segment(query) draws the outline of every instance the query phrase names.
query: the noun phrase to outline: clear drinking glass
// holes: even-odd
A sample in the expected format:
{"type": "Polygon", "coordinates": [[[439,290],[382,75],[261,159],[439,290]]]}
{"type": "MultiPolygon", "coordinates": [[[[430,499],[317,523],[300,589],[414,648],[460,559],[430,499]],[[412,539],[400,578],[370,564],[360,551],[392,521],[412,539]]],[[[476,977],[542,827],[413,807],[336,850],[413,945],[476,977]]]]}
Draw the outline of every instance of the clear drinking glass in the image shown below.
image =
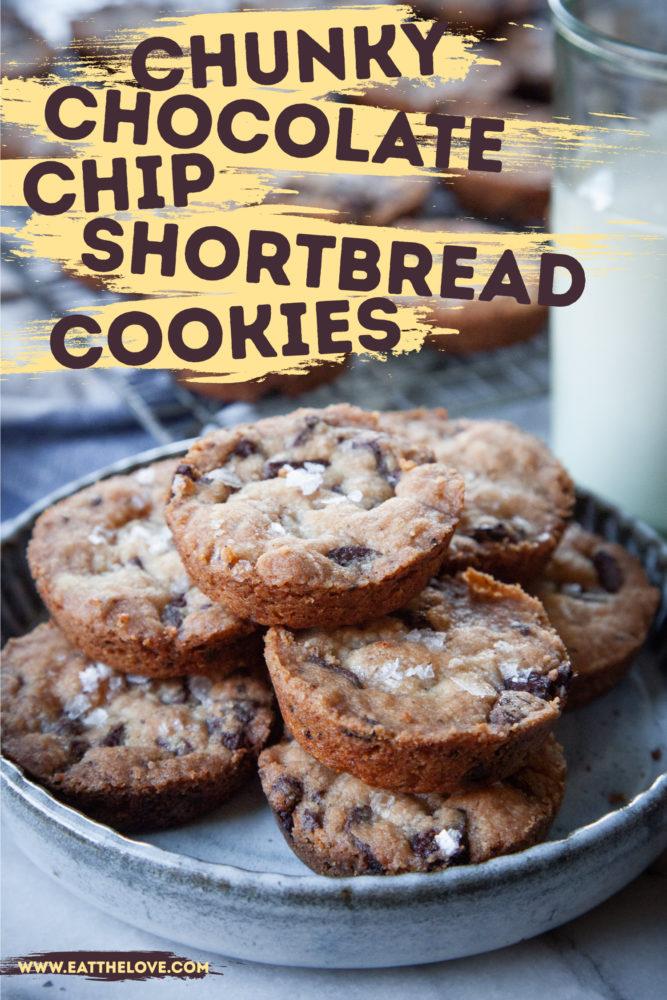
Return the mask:
{"type": "Polygon", "coordinates": [[[555,112],[577,123],[609,129],[602,135],[607,148],[585,153],[586,166],[576,162],[557,168],[552,199],[551,232],[588,237],[574,250],[566,235],[555,239],[556,248],[569,246],[587,271],[587,286],[579,302],[551,312],[552,445],[578,482],[667,532],[667,2],[663,0],[549,0],[557,29],[555,112]]]}

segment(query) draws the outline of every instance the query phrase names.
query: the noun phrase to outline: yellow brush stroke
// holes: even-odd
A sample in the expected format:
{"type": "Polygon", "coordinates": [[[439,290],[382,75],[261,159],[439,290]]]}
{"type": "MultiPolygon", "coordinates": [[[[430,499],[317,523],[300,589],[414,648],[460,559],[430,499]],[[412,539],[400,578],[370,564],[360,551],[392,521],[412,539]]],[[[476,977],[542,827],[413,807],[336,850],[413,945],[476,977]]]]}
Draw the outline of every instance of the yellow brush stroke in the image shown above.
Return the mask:
{"type": "MultiPolygon", "coordinates": [[[[127,29],[103,40],[98,56],[80,59],[68,53],[59,56],[53,72],[43,79],[3,80],[3,117],[38,138],[54,141],[43,119],[46,99],[65,82],[89,88],[99,101],[96,110],[68,106],[66,120],[91,119],[97,124],[89,139],[62,144],[75,178],[72,184],[47,177],[39,188],[44,198],[55,198],[70,188],[78,195],[72,209],[60,216],[33,214],[24,225],[2,229],[19,240],[16,255],[59,261],[70,271],[86,278],[92,273],[82,263],[84,225],[97,214],[115,217],[123,226],[124,261],[118,272],[102,278],[110,291],[138,296],[137,300],[69,310],[94,315],[105,332],[114,317],[130,309],[146,310],[159,321],[165,335],[161,352],[147,367],[199,370],[177,358],[166,342],[166,329],[175,313],[194,304],[219,316],[225,333],[220,354],[202,368],[221,372],[220,381],[256,379],[273,372],[294,372],[338,357],[319,353],[314,318],[316,301],[350,300],[350,331],[337,336],[352,341],[352,353],[367,354],[358,337],[367,332],[354,321],[360,298],[386,295],[387,267],[392,241],[413,241],[430,248],[436,259],[428,283],[438,293],[439,255],[445,242],[476,246],[475,288],[485,281],[502,250],[512,248],[527,279],[534,276],[550,234],[537,233],[470,234],[354,226],[322,217],[324,210],[275,203],[275,193],[293,189],[289,174],[338,173],[372,176],[435,177],[466,168],[469,126],[454,136],[450,169],[435,169],[435,134],[422,112],[406,116],[421,148],[423,166],[396,158],[383,164],[335,160],[336,129],[343,104],[334,100],[332,94],[354,95],[362,86],[393,85],[373,62],[371,79],[360,84],[353,75],[353,28],[367,26],[372,40],[386,23],[398,27],[391,55],[406,78],[419,74],[418,54],[398,26],[414,14],[408,5],[380,5],[307,11],[280,11],[168,16],[140,29],[127,29]],[[171,157],[187,151],[171,148],[157,133],[156,112],[166,99],[183,95],[206,99],[215,117],[226,103],[243,98],[261,102],[269,113],[269,123],[238,122],[238,132],[266,131],[270,139],[256,154],[231,153],[214,134],[194,150],[215,164],[215,182],[186,208],[174,209],[170,177],[171,157]],[[140,40],[156,33],[176,40],[186,56],[150,60],[153,70],[184,69],[183,81],[167,92],[152,92],[148,143],[133,146],[130,126],[121,124],[118,143],[102,141],[103,99],[108,88],[120,90],[122,107],[133,106],[139,93],[130,70],[130,53],[140,40]],[[305,252],[294,243],[299,232],[329,236],[373,240],[381,250],[381,281],[378,289],[365,293],[339,290],[336,251],[332,251],[319,288],[305,288],[305,252]],[[193,275],[185,265],[182,250],[188,236],[202,225],[219,226],[232,232],[241,246],[240,266],[227,278],[213,284],[193,275]],[[309,103],[325,114],[332,137],[322,153],[299,160],[280,150],[271,127],[282,110],[295,103],[309,103]],[[289,239],[292,251],[286,267],[290,286],[275,285],[265,272],[258,285],[245,282],[244,253],[252,229],[274,230],[289,239]],[[300,82],[295,57],[296,32],[306,24],[309,35],[327,45],[329,27],[343,27],[348,75],[342,82],[316,64],[313,83],[300,82]],[[193,88],[187,53],[191,35],[204,35],[210,50],[216,49],[222,32],[235,34],[239,83],[223,88],[218,70],[210,70],[206,89],[193,88]],[[250,344],[247,359],[231,358],[227,322],[231,305],[245,306],[252,320],[257,302],[271,305],[273,317],[267,336],[278,352],[277,358],[262,358],[250,344]],[[245,33],[258,31],[269,64],[272,32],[286,30],[291,57],[288,76],[274,88],[260,87],[248,78],[242,54],[245,33]],[[157,257],[149,257],[145,275],[130,273],[131,232],[135,221],[148,221],[151,238],[158,238],[167,222],[180,225],[176,275],[161,275],[157,257]],[[81,188],[82,160],[95,160],[102,175],[109,173],[113,157],[128,160],[129,212],[117,214],[108,191],[101,194],[99,211],[85,213],[81,188]],[[303,335],[312,351],[307,358],[283,357],[280,350],[287,334],[279,304],[292,301],[306,302],[303,335]],[[142,210],[136,207],[142,191],[136,157],[162,155],[158,184],[167,204],[162,211],[142,210]]],[[[506,121],[499,155],[505,171],[517,173],[535,166],[582,168],[607,161],[622,140],[624,151],[642,148],[647,134],[637,127],[580,126],[563,119],[539,123],[515,115],[506,121]]],[[[437,75],[423,81],[426,86],[463,80],[474,67],[498,63],[480,55],[478,38],[455,34],[442,37],[436,51],[437,75]]],[[[52,320],[31,323],[20,346],[5,363],[5,372],[35,373],[60,370],[48,347],[52,320]]],[[[352,144],[373,153],[397,115],[395,111],[353,104],[352,144]]],[[[428,309],[422,304],[400,302],[398,315],[389,317],[401,325],[401,340],[394,353],[419,350],[429,329],[428,309]]],[[[28,171],[40,160],[6,160],[3,172],[3,205],[24,205],[23,184],[28,171]]],[[[586,253],[604,267],[612,237],[577,234],[558,239],[558,247],[586,253]]],[[[97,339],[105,351],[95,367],[117,366],[102,335],[97,339]]],[[[125,346],[142,345],[142,333],[127,333],[125,346]]],[[[294,136],[308,139],[310,126],[304,125],[294,136]]],[[[432,22],[418,22],[424,35],[432,22]]]]}
{"type": "MultiPolygon", "coordinates": [[[[183,68],[183,80],[167,92],[152,93],[148,141],[144,147],[132,146],[130,125],[121,123],[118,142],[105,144],[100,133],[104,107],[84,109],[73,103],[67,106],[66,118],[72,122],[88,118],[98,123],[90,138],[66,145],[79,156],[99,158],[106,164],[113,157],[133,158],[146,153],[168,157],[176,151],[161,139],[156,126],[157,110],[166,99],[183,95],[206,99],[214,114],[233,99],[259,100],[269,111],[270,123],[255,126],[251,115],[239,120],[240,132],[269,131],[269,142],[255,154],[231,153],[214,134],[196,150],[226,168],[264,168],[268,162],[277,170],[293,169],[296,161],[277,146],[270,127],[282,109],[298,101],[312,103],[326,114],[331,132],[330,142],[320,154],[298,162],[301,169],[316,171],[337,170],[358,174],[414,175],[434,167],[435,130],[426,126],[424,113],[409,113],[408,118],[423,151],[424,166],[414,165],[403,159],[377,164],[335,160],[335,143],[340,105],[330,100],[330,92],[353,93],[363,86],[396,86],[400,81],[385,78],[373,62],[371,79],[362,83],[354,79],[351,41],[355,27],[366,26],[372,37],[379,37],[380,27],[388,23],[398,28],[391,54],[405,78],[415,77],[419,70],[417,52],[397,26],[412,14],[408,6],[379,6],[308,12],[308,33],[326,45],[329,26],[343,27],[348,77],[342,82],[316,64],[313,83],[299,82],[296,60],[292,57],[287,77],[274,88],[260,87],[248,79],[243,59],[237,58],[238,81],[235,87],[223,87],[215,68],[209,71],[209,87],[194,89],[187,58],[156,57],[148,64],[161,70],[183,68]]],[[[90,58],[73,62],[71,56],[65,57],[68,81],[90,88],[102,106],[105,89],[119,90],[122,108],[134,105],[138,92],[129,67],[130,52],[141,39],[156,33],[175,39],[184,51],[188,49],[190,36],[201,34],[207,39],[207,47],[214,51],[221,32],[234,33],[240,53],[245,33],[256,30],[265,41],[277,30],[287,31],[289,50],[294,54],[296,33],[303,25],[303,13],[298,11],[193,15],[161,19],[140,30],[126,30],[104,40],[104,46],[116,56],[111,76],[108,66],[90,58]]],[[[547,166],[569,161],[568,155],[588,141],[600,155],[609,143],[610,131],[589,129],[567,123],[537,123],[509,118],[503,137],[502,157],[506,170],[517,171],[537,161],[547,166]]],[[[53,73],[44,79],[4,80],[4,117],[43,138],[53,139],[44,122],[44,106],[49,93],[65,82],[53,73]]],[[[424,86],[461,81],[475,66],[498,64],[480,54],[476,37],[452,34],[442,37],[436,50],[437,75],[419,78],[424,86]]],[[[352,142],[373,154],[396,114],[390,110],[355,105],[352,142]]],[[[467,167],[467,129],[455,135],[451,168],[467,167]]],[[[433,22],[418,22],[424,35],[433,22]]],[[[181,112],[184,124],[189,113],[181,112]]]]}
{"type": "MultiPolygon", "coordinates": [[[[146,312],[159,321],[164,334],[162,351],[145,367],[174,369],[191,368],[196,372],[221,371],[220,381],[236,381],[260,378],[272,372],[292,372],[296,369],[336,359],[336,355],[319,354],[315,321],[315,303],[324,300],[350,300],[349,331],[335,336],[352,342],[352,352],[363,356],[369,353],[360,343],[359,335],[369,332],[355,322],[356,304],[368,294],[387,294],[382,287],[370,293],[339,292],[336,282],[336,268],[326,271],[321,287],[308,289],[276,286],[269,280],[263,280],[249,297],[247,286],[230,283],[225,293],[176,294],[176,288],[166,279],[156,280],[153,287],[161,287],[162,297],[145,297],[139,300],[102,304],[83,310],[87,315],[94,316],[102,329],[102,335],[84,338],[87,347],[99,343],[105,350],[95,367],[111,367],[117,364],[106,347],[105,334],[113,318],[131,309],[146,312]],[[166,341],[166,331],[171,320],[179,311],[194,305],[213,312],[220,320],[223,330],[223,346],[214,359],[201,365],[187,364],[171,351],[166,341]],[[246,306],[246,321],[255,319],[257,303],[272,305],[273,318],[265,334],[278,354],[277,358],[262,358],[254,346],[249,343],[247,359],[231,358],[228,330],[229,310],[231,306],[246,306]],[[291,301],[305,302],[307,309],[302,326],[303,339],[309,345],[309,355],[303,358],[283,357],[280,352],[287,339],[286,322],[279,312],[280,304],[291,301]]],[[[388,230],[371,227],[336,226],[308,219],[308,231],[364,233],[376,241],[386,257],[392,237],[420,242],[437,252],[446,241],[479,246],[479,260],[475,262],[476,280],[470,283],[478,288],[502,250],[509,247],[516,253],[526,277],[535,271],[537,253],[549,238],[558,243],[559,250],[584,254],[592,265],[591,273],[612,270],[610,259],[614,259],[618,268],[624,254],[621,238],[603,234],[501,234],[493,236],[474,234],[470,239],[461,233],[425,233],[419,230],[388,230]]],[[[50,321],[43,320],[31,325],[19,354],[5,363],[5,373],[33,373],[60,370],[49,349],[50,321]]],[[[392,317],[401,327],[401,340],[393,354],[419,350],[429,329],[425,304],[398,302],[399,313],[392,317]]],[[[128,350],[138,350],[145,343],[145,333],[129,330],[123,338],[128,350]]],[[[201,345],[201,334],[195,330],[188,335],[187,341],[193,348],[201,345]]],[[[284,217],[282,221],[286,235],[293,236],[295,220],[284,217]]],[[[646,238],[646,255],[653,258],[652,241],[646,238]]],[[[73,306],[71,314],[81,311],[73,306]]]]}
{"type": "MultiPolygon", "coordinates": [[[[75,59],[66,54],[58,56],[55,65],[67,70],[67,82],[85,86],[136,85],[131,71],[129,55],[141,40],[156,35],[167,37],[178,43],[185,55],[181,57],[153,56],[148,59],[148,68],[158,76],[175,67],[184,69],[184,81],[164,94],[192,93],[203,94],[204,90],[193,91],[191,82],[189,52],[191,35],[204,35],[206,50],[215,51],[220,48],[220,35],[229,33],[235,35],[237,85],[222,87],[220,69],[209,69],[209,91],[217,90],[230,100],[269,91],[249,78],[242,53],[246,33],[259,33],[261,64],[271,68],[273,57],[272,45],[274,31],[286,31],[289,60],[288,73],[276,86],[305,100],[358,85],[354,70],[354,28],[368,27],[370,41],[379,40],[381,26],[395,26],[396,35],[390,54],[404,77],[416,77],[419,73],[419,58],[415,48],[399,28],[400,24],[413,18],[413,11],[409,6],[377,4],[366,7],[337,8],[333,10],[308,10],[306,20],[301,10],[256,12],[252,11],[197,14],[156,18],[151,24],[139,29],[123,29],[96,41],[100,56],[75,59]],[[343,28],[346,77],[342,82],[324,66],[314,63],[314,81],[300,81],[297,60],[297,32],[305,27],[312,38],[327,48],[329,28],[343,28]]],[[[477,62],[493,64],[492,60],[482,59],[476,49],[480,41],[473,35],[448,34],[440,39],[436,52],[439,79],[462,81],[477,62]]],[[[367,85],[391,82],[373,61],[367,85]]],[[[38,81],[20,81],[48,89],[63,82],[53,74],[38,81]]],[[[33,87],[10,88],[7,97],[12,100],[17,92],[33,93],[33,87]]],[[[434,22],[425,20],[417,23],[424,36],[434,22]]]]}
{"type": "MultiPolygon", "coordinates": [[[[248,320],[255,318],[258,303],[271,302],[271,296],[257,296],[256,302],[249,306],[247,292],[242,290],[227,296],[201,295],[196,298],[196,307],[214,312],[221,322],[223,330],[223,344],[217,355],[208,362],[197,365],[180,359],[170,348],[166,335],[169,322],[180,310],[192,307],[193,301],[189,296],[107,304],[86,310],[87,315],[94,316],[104,333],[84,337],[85,348],[98,345],[103,347],[103,353],[94,368],[120,367],[108,349],[105,332],[113,319],[131,309],[147,312],[159,322],[164,332],[162,348],[155,359],[142,367],[153,369],[192,369],[203,373],[212,371],[223,372],[215,381],[236,382],[261,378],[273,372],[289,373],[300,367],[310,367],[324,362],[340,360],[341,354],[319,354],[314,317],[314,302],[327,297],[312,293],[295,295],[293,300],[306,302],[309,310],[304,317],[303,338],[310,348],[310,354],[302,358],[284,357],[280,352],[287,340],[286,322],[276,309],[266,335],[279,356],[275,358],[263,358],[250,342],[247,348],[248,356],[244,359],[232,359],[228,327],[229,308],[233,306],[246,306],[248,320]]],[[[5,360],[4,374],[50,372],[63,370],[51,353],[49,343],[50,323],[45,321],[32,324],[26,335],[22,356],[5,360]]],[[[422,347],[428,328],[421,323],[422,306],[399,305],[399,315],[390,317],[401,325],[401,344],[393,351],[393,355],[417,351],[422,347]]],[[[352,353],[363,356],[383,357],[366,349],[359,343],[359,337],[370,332],[355,322],[355,311],[353,307],[347,316],[350,324],[350,330],[335,335],[337,340],[352,341],[352,353]]],[[[146,344],[146,334],[137,328],[129,328],[122,341],[128,350],[138,350],[146,344]]],[[[198,333],[193,329],[186,337],[192,347],[199,346],[198,333]]],[[[336,298],[343,300],[347,297],[340,293],[336,298]]],[[[282,295],[280,302],[292,300],[282,295]]],[[[69,344],[77,334],[73,330],[69,344]]]]}
{"type": "MultiPolygon", "coordinates": [[[[338,295],[338,261],[342,239],[371,240],[380,248],[381,290],[368,294],[385,294],[391,245],[396,241],[410,241],[429,247],[436,260],[428,280],[438,287],[438,258],[444,243],[465,243],[481,248],[476,270],[485,279],[501,252],[509,247],[522,259],[523,270],[530,275],[538,265],[538,256],[549,237],[539,233],[472,234],[467,238],[460,233],[435,232],[336,223],[318,217],[318,210],[299,209],[299,215],[288,204],[261,205],[221,210],[211,206],[197,206],[184,218],[178,209],[149,218],[149,239],[161,240],[168,223],[178,223],[177,266],[176,275],[161,275],[163,261],[157,254],[146,257],[146,274],[130,274],[134,220],[143,213],[129,213],[119,218],[124,231],[121,237],[111,237],[123,250],[123,266],[115,273],[96,272],[84,265],[81,254],[92,252],[82,238],[85,215],[77,212],[48,217],[33,215],[21,230],[23,247],[14,252],[28,258],[38,257],[59,261],[73,273],[85,277],[95,273],[111,291],[139,295],[192,294],[230,291],[243,282],[250,231],[259,230],[276,233],[289,239],[291,251],[285,270],[295,294],[304,286],[307,261],[307,249],[297,246],[296,237],[302,233],[333,237],[337,247],[325,250],[321,291],[324,298],[338,295]],[[215,283],[193,274],[185,264],[184,249],[190,236],[204,226],[216,226],[231,233],[240,247],[240,261],[230,276],[215,283]]],[[[217,241],[211,240],[201,252],[205,263],[212,266],[222,261],[225,252],[217,241]]],[[[247,293],[253,295],[264,287],[275,287],[264,271],[259,286],[247,285],[247,293]]]]}

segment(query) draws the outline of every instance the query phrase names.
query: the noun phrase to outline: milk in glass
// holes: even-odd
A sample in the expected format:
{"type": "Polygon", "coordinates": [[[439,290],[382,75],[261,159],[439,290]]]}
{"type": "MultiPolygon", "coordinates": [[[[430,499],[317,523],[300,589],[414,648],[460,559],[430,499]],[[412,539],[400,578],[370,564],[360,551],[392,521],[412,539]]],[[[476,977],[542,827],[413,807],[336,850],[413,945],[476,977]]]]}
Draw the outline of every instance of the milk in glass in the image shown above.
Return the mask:
{"type": "Polygon", "coordinates": [[[644,126],[649,138],[624,142],[611,162],[583,170],[573,167],[557,176],[553,193],[551,226],[557,248],[576,255],[586,270],[587,282],[583,296],[571,306],[551,309],[552,427],[554,450],[565,463],[575,480],[662,530],[667,532],[667,113],[655,116],[644,126]],[[591,241],[590,246],[573,245],[566,234],[585,234],[591,241]]]}

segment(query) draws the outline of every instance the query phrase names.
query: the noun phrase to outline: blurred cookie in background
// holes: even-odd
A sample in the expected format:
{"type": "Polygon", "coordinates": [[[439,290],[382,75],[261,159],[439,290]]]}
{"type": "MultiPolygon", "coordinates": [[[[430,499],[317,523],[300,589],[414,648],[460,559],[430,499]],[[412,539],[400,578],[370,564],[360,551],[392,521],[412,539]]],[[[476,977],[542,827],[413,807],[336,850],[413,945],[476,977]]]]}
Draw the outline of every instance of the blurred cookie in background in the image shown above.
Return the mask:
{"type": "Polygon", "coordinates": [[[416,213],[435,188],[435,182],[428,176],[412,177],[377,176],[371,177],[361,174],[332,174],[306,173],[301,176],[278,174],[273,185],[275,191],[266,199],[265,204],[284,204],[293,209],[292,214],[313,214],[324,220],[382,226],[391,224],[399,217],[416,213]],[[299,209],[321,209],[316,214],[299,209]]]}
{"type": "Polygon", "coordinates": [[[0,12],[0,56],[2,76],[12,79],[20,77],[42,77],[48,74],[52,64],[54,53],[44,38],[31,29],[18,15],[14,9],[5,3],[0,12]]]}
{"type": "Polygon", "coordinates": [[[288,396],[296,396],[333,381],[341,375],[349,363],[346,356],[342,361],[331,361],[317,364],[305,369],[300,374],[271,373],[263,378],[240,382],[199,381],[194,370],[185,370],[175,374],[177,382],[193,393],[226,402],[252,402],[272,393],[281,393],[288,396]]]}
{"type": "Polygon", "coordinates": [[[544,123],[552,121],[549,106],[527,103],[516,99],[504,98],[491,106],[481,108],[475,113],[502,120],[515,119],[528,123],[528,127],[510,137],[508,127],[502,141],[503,167],[499,173],[465,170],[448,177],[446,182],[463,208],[483,219],[503,219],[519,225],[540,225],[545,222],[549,206],[552,170],[541,154],[546,142],[535,132],[530,129],[530,123],[544,123]]]}
{"type": "Polygon", "coordinates": [[[1,159],[16,159],[20,158],[39,159],[61,159],[67,156],[71,156],[71,151],[62,144],[37,135],[26,126],[20,125],[14,122],[7,121],[2,124],[1,137],[1,159]]]}
{"type": "Polygon", "coordinates": [[[528,588],[542,603],[549,618],[566,645],[574,672],[568,708],[580,707],[610,690],[626,675],[645,639],[660,599],[659,591],[652,586],[639,560],[620,545],[588,532],[575,524],[571,524],[541,575],[529,584],[528,588]]]}
{"type": "Polygon", "coordinates": [[[401,77],[394,82],[370,85],[354,95],[355,100],[372,106],[407,112],[438,112],[465,115],[466,111],[454,106],[449,102],[472,101],[476,103],[491,102],[512,91],[518,82],[518,70],[512,61],[504,59],[504,50],[498,45],[481,44],[475,48],[478,58],[464,78],[447,80],[440,77],[401,77]]]}
{"type": "MultiPolygon", "coordinates": [[[[2,77],[11,79],[47,76],[52,66],[54,53],[43,37],[32,30],[18,15],[13,8],[4,4],[0,12],[0,61],[2,77]]],[[[2,126],[2,146],[1,155],[4,159],[27,158],[52,158],[66,154],[66,150],[56,142],[37,136],[27,127],[11,121],[7,117],[2,126]]]]}
{"type": "Polygon", "coordinates": [[[104,6],[84,17],[71,21],[72,46],[79,55],[91,58],[113,68],[121,55],[129,55],[134,47],[134,40],[128,39],[128,32],[146,28],[159,17],[173,13],[173,8],[163,0],[158,3],[137,3],[104,6]]]}
{"type": "Polygon", "coordinates": [[[537,0],[412,0],[411,5],[417,13],[429,18],[447,21],[449,30],[455,31],[472,30],[482,32],[490,32],[497,28],[502,22],[525,16],[535,9],[537,0]]]}
{"type": "MultiPolygon", "coordinates": [[[[427,336],[426,343],[435,349],[446,351],[459,357],[479,351],[491,350],[529,339],[544,326],[548,313],[547,307],[537,305],[538,277],[523,274],[531,303],[523,304],[508,296],[498,296],[489,301],[480,301],[478,296],[488,277],[489,268],[476,263],[474,277],[462,283],[474,289],[475,299],[431,299],[428,304],[426,319],[436,327],[427,336]],[[458,335],[444,332],[446,328],[459,329],[458,335]]],[[[396,227],[432,233],[461,234],[458,243],[476,245],[476,235],[503,237],[504,230],[473,219],[430,218],[426,219],[401,219],[396,227]]],[[[484,247],[479,248],[479,260],[484,261],[484,247]]],[[[522,254],[516,253],[520,267],[522,262],[522,254]]]]}
{"type": "Polygon", "coordinates": [[[555,60],[553,26],[548,18],[539,18],[534,23],[509,25],[505,30],[506,39],[502,44],[503,59],[516,70],[518,77],[516,89],[517,94],[528,99],[548,102],[551,98],[555,60]]]}

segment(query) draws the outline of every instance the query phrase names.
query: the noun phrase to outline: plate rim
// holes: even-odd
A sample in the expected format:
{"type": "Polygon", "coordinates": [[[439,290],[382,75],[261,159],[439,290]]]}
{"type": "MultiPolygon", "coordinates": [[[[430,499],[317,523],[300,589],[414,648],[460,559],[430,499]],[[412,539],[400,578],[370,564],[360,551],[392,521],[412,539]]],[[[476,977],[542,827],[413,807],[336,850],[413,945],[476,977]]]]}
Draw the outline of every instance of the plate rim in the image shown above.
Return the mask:
{"type": "MultiPolygon", "coordinates": [[[[103,846],[117,854],[173,872],[177,870],[221,888],[246,893],[263,894],[270,885],[281,891],[286,898],[297,897],[302,901],[343,900],[346,908],[352,899],[370,894],[386,903],[398,895],[418,896],[423,901],[456,891],[469,892],[514,880],[519,875],[526,877],[552,866],[566,855],[584,854],[611,837],[620,836],[644,818],[662,808],[667,818],[667,768],[627,803],[574,830],[565,837],[544,842],[518,852],[497,857],[476,865],[458,866],[431,873],[408,873],[400,875],[373,875],[330,878],[310,872],[299,874],[252,870],[221,862],[207,861],[124,835],[110,827],[95,821],[61,802],[47,790],[26,776],[20,767],[2,756],[0,773],[3,782],[35,812],[76,838],[94,846],[103,846]]],[[[64,485],[28,507],[24,512],[2,524],[0,542],[3,547],[17,542],[19,534],[28,529],[46,508],[86,486],[115,475],[126,473],[154,461],[184,453],[198,436],[158,446],[119,460],[64,485]]],[[[640,520],[630,517],[589,491],[577,489],[578,498],[590,498],[623,523],[630,524],[646,540],[658,545],[661,554],[667,561],[667,544],[656,531],[640,520]]]]}
{"type": "Polygon", "coordinates": [[[351,892],[363,896],[370,892],[384,902],[404,891],[412,897],[442,897],[444,891],[461,891],[465,893],[488,887],[490,875],[494,886],[506,881],[513,881],[517,875],[528,876],[550,867],[565,855],[582,854],[595,849],[600,841],[623,836],[628,829],[662,807],[667,816],[667,772],[657,776],[649,787],[636,795],[623,807],[609,812],[558,840],[546,841],[522,851],[497,857],[476,865],[458,866],[431,873],[408,873],[400,875],[372,875],[357,877],[330,878],[310,872],[299,874],[252,870],[220,862],[207,861],[124,835],[57,800],[51,793],[25,776],[19,766],[1,757],[2,779],[31,809],[77,838],[93,846],[107,849],[138,862],[148,862],[154,867],[206,880],[210,885],[245,894],[263,894],[269,884],[283,891],[286,897],[297,896],[300,901],[322,901],[323,895],[333,900],[342,896],[348,906],[351,892]]]}

